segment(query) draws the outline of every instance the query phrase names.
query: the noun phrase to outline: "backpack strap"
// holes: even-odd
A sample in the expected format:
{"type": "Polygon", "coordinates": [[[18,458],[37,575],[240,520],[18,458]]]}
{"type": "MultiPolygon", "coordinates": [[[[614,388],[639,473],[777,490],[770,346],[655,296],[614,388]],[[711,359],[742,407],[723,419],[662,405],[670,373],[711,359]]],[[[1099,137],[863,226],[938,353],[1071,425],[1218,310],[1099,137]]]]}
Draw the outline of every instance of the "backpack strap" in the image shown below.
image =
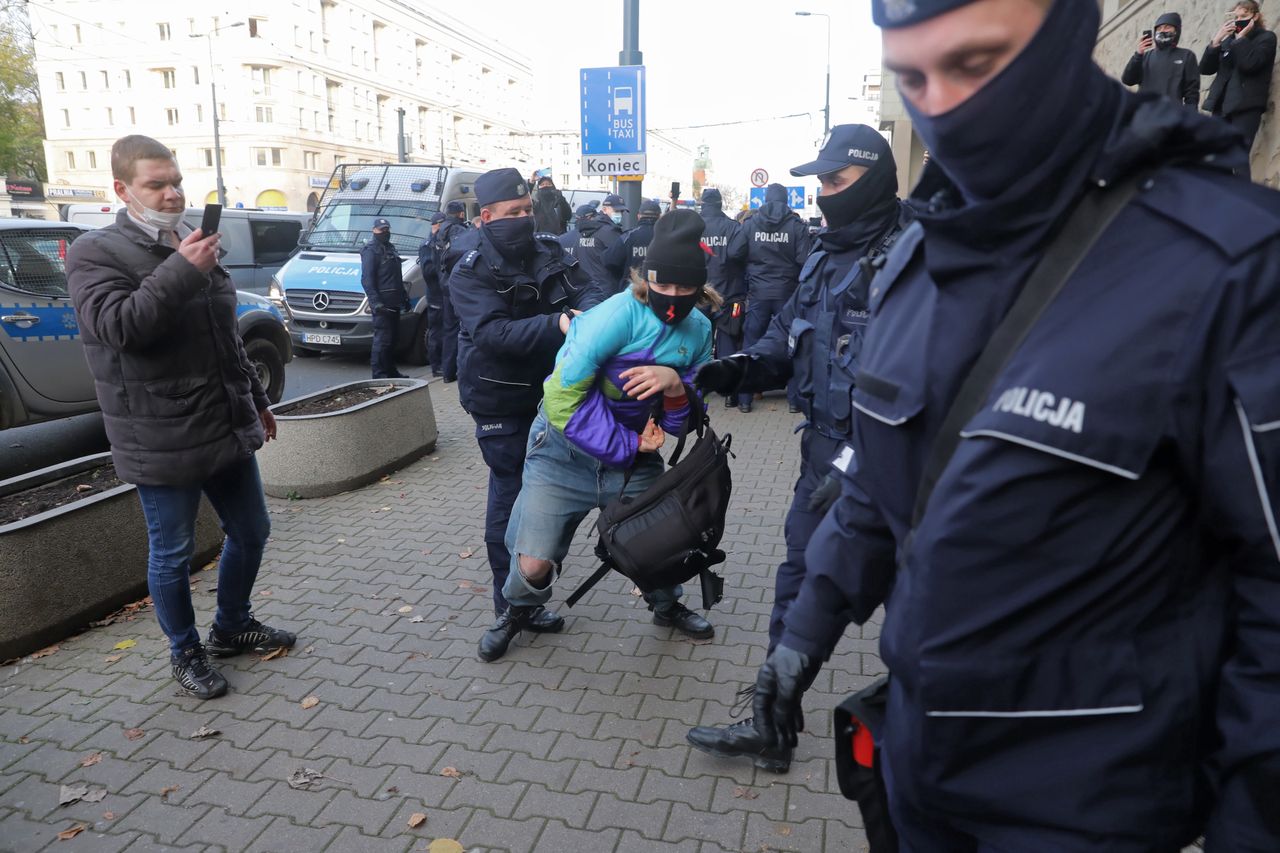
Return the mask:
{"type": "MultiPolygon", "coordinates": [[[[566,606],[571,608],[589,591],[610,572],[615,568],[612,563],[606,556],[597,570],[577,587],[566,599],[566,606]]],[[[603,549],[601,545],[598,545],[596,551],[598,556],[603,549]]]]}

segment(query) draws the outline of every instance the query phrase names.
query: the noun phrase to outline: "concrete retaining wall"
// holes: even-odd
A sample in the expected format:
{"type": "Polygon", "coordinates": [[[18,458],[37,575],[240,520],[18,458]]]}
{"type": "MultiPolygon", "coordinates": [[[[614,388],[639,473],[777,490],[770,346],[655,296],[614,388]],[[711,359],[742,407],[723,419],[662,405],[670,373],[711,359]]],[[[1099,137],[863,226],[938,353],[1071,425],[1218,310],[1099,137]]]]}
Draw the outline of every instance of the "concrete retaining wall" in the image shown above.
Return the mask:
{"type": "Polygon", "coordinates": [[[278,426],[278,438],[265,445],[257,455],[266,493],[275,497],[322,497],[361,487],[435,450],[438,433],[428,382],[420,379],[384,379],[350,383],[272,405],[278,426]],[[289,411],[315,399],[343,391],[388,386],[394,389],[372,400],[338,412],[310,415],[289,415],[289,411]]]}
{"type": "MultiPolygon", "coordinates": [[[[125,485],[0,527],[0,660],[22,656],[68,636],[127,603],[145,597],[148,549],[146,526],[134,485],[125,485]]],[[[57,480],[110,461],[110,454],[102,452],[0,482],[0,495],[6,495],[57,480]]],[[[224,537],[212,508],[202,499],[197,525],[195,566],[203,565],[219,551],[224,537]]]]}

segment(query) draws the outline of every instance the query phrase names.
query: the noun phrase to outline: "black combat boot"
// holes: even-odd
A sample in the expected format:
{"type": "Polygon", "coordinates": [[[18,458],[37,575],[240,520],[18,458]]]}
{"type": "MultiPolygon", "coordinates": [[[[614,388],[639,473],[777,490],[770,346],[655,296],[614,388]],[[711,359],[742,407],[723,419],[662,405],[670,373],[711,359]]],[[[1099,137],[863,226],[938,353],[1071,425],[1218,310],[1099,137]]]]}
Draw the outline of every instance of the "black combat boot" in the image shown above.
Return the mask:
{"type": "MultiPolygon", "coordinates": [[[[690,729],[686,737],[690,745],[702,752],[719,757],[749,757],[756,768],[775,773],[784,773],[789,770],[794,751],[791,747],[776,746],[771,739],[764,738],[756,730],[753,719],[749,717],[723,726],[700,726],[690,729]]],[[[738,693],[738,699],[730,713],[731,718],[749,707],[754,697],[754,685],[749,685],[738,693]]]]}
{"type": "Polygon", "coordinates": [[[709,621],[686,607],[680,601],[662,609],[654,609],[653,624],[664,627],[673,627],[694,639],[707,639],[714,636],[714,628],[709,621]]]}
{"type": "Polygon", "coordinates": [[[564,617],[539,605],[534,611],[527,624],[527,629],[535,633],[558,633],[564,628],[565,622],[564,617]]]}
{"type": "Polygon", "coordinates": [[[505,655],[512,641],[529,624],[539,607],[509,605],[507,609],[499,615],[493,626],[484,633],[479,644],[478,655],[482,661],[491,662],[498,660],[505,655]]]}

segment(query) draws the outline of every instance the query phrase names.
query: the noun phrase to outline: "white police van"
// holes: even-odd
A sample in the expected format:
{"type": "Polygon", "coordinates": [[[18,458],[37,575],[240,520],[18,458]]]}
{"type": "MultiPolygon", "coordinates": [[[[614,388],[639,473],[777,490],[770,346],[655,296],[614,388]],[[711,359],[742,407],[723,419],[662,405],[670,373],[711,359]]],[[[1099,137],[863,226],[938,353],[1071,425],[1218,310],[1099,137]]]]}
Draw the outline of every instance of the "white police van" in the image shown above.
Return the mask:
{"type": "Polygon", "coordinates": [[[402,315],[399,339],[402,361],[419,365],[427,363],[427,306],[424,279],[418,263],[419,246],[431,235],[430,218],[450,201],[459,200],[466,204],[468,218],[479,214],[472,186],[481,173],[432,165],[404,164],[344,164],[337,166],[321,199],[312,225],[300,237],[298,251],[281,268],[271,282],[267,297],[288,307],[294,352],[300,356],[314,356],[323,352],[368,353],[372,344],[372,318],[361,282],[360,248],[370,239],[373,220],[384,217],[390,222],[391,242],[403,260],[402,273],[413,310],[402,315]]]}

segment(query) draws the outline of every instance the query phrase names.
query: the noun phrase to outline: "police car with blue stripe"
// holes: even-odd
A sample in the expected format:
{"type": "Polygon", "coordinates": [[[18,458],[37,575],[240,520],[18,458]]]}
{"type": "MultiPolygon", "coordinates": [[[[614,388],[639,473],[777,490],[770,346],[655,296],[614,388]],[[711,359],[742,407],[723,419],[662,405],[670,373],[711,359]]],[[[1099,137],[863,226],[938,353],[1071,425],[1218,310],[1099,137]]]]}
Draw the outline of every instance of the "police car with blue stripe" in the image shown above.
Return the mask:
{"type": "MultiPolygon", "coordinates": [[[[85,359],[65,274],[66,250],[79,235],[90,229],[70,223],[20,219],[0,219],[0,429],[92,412],[98,409],[93,382],[85,359]]],[[[238,290],[238,326],[248,356],[273,404],[284,394],[285,364],[293,358],[287,323],[287,310],[253,294],[238,290]]]]}

